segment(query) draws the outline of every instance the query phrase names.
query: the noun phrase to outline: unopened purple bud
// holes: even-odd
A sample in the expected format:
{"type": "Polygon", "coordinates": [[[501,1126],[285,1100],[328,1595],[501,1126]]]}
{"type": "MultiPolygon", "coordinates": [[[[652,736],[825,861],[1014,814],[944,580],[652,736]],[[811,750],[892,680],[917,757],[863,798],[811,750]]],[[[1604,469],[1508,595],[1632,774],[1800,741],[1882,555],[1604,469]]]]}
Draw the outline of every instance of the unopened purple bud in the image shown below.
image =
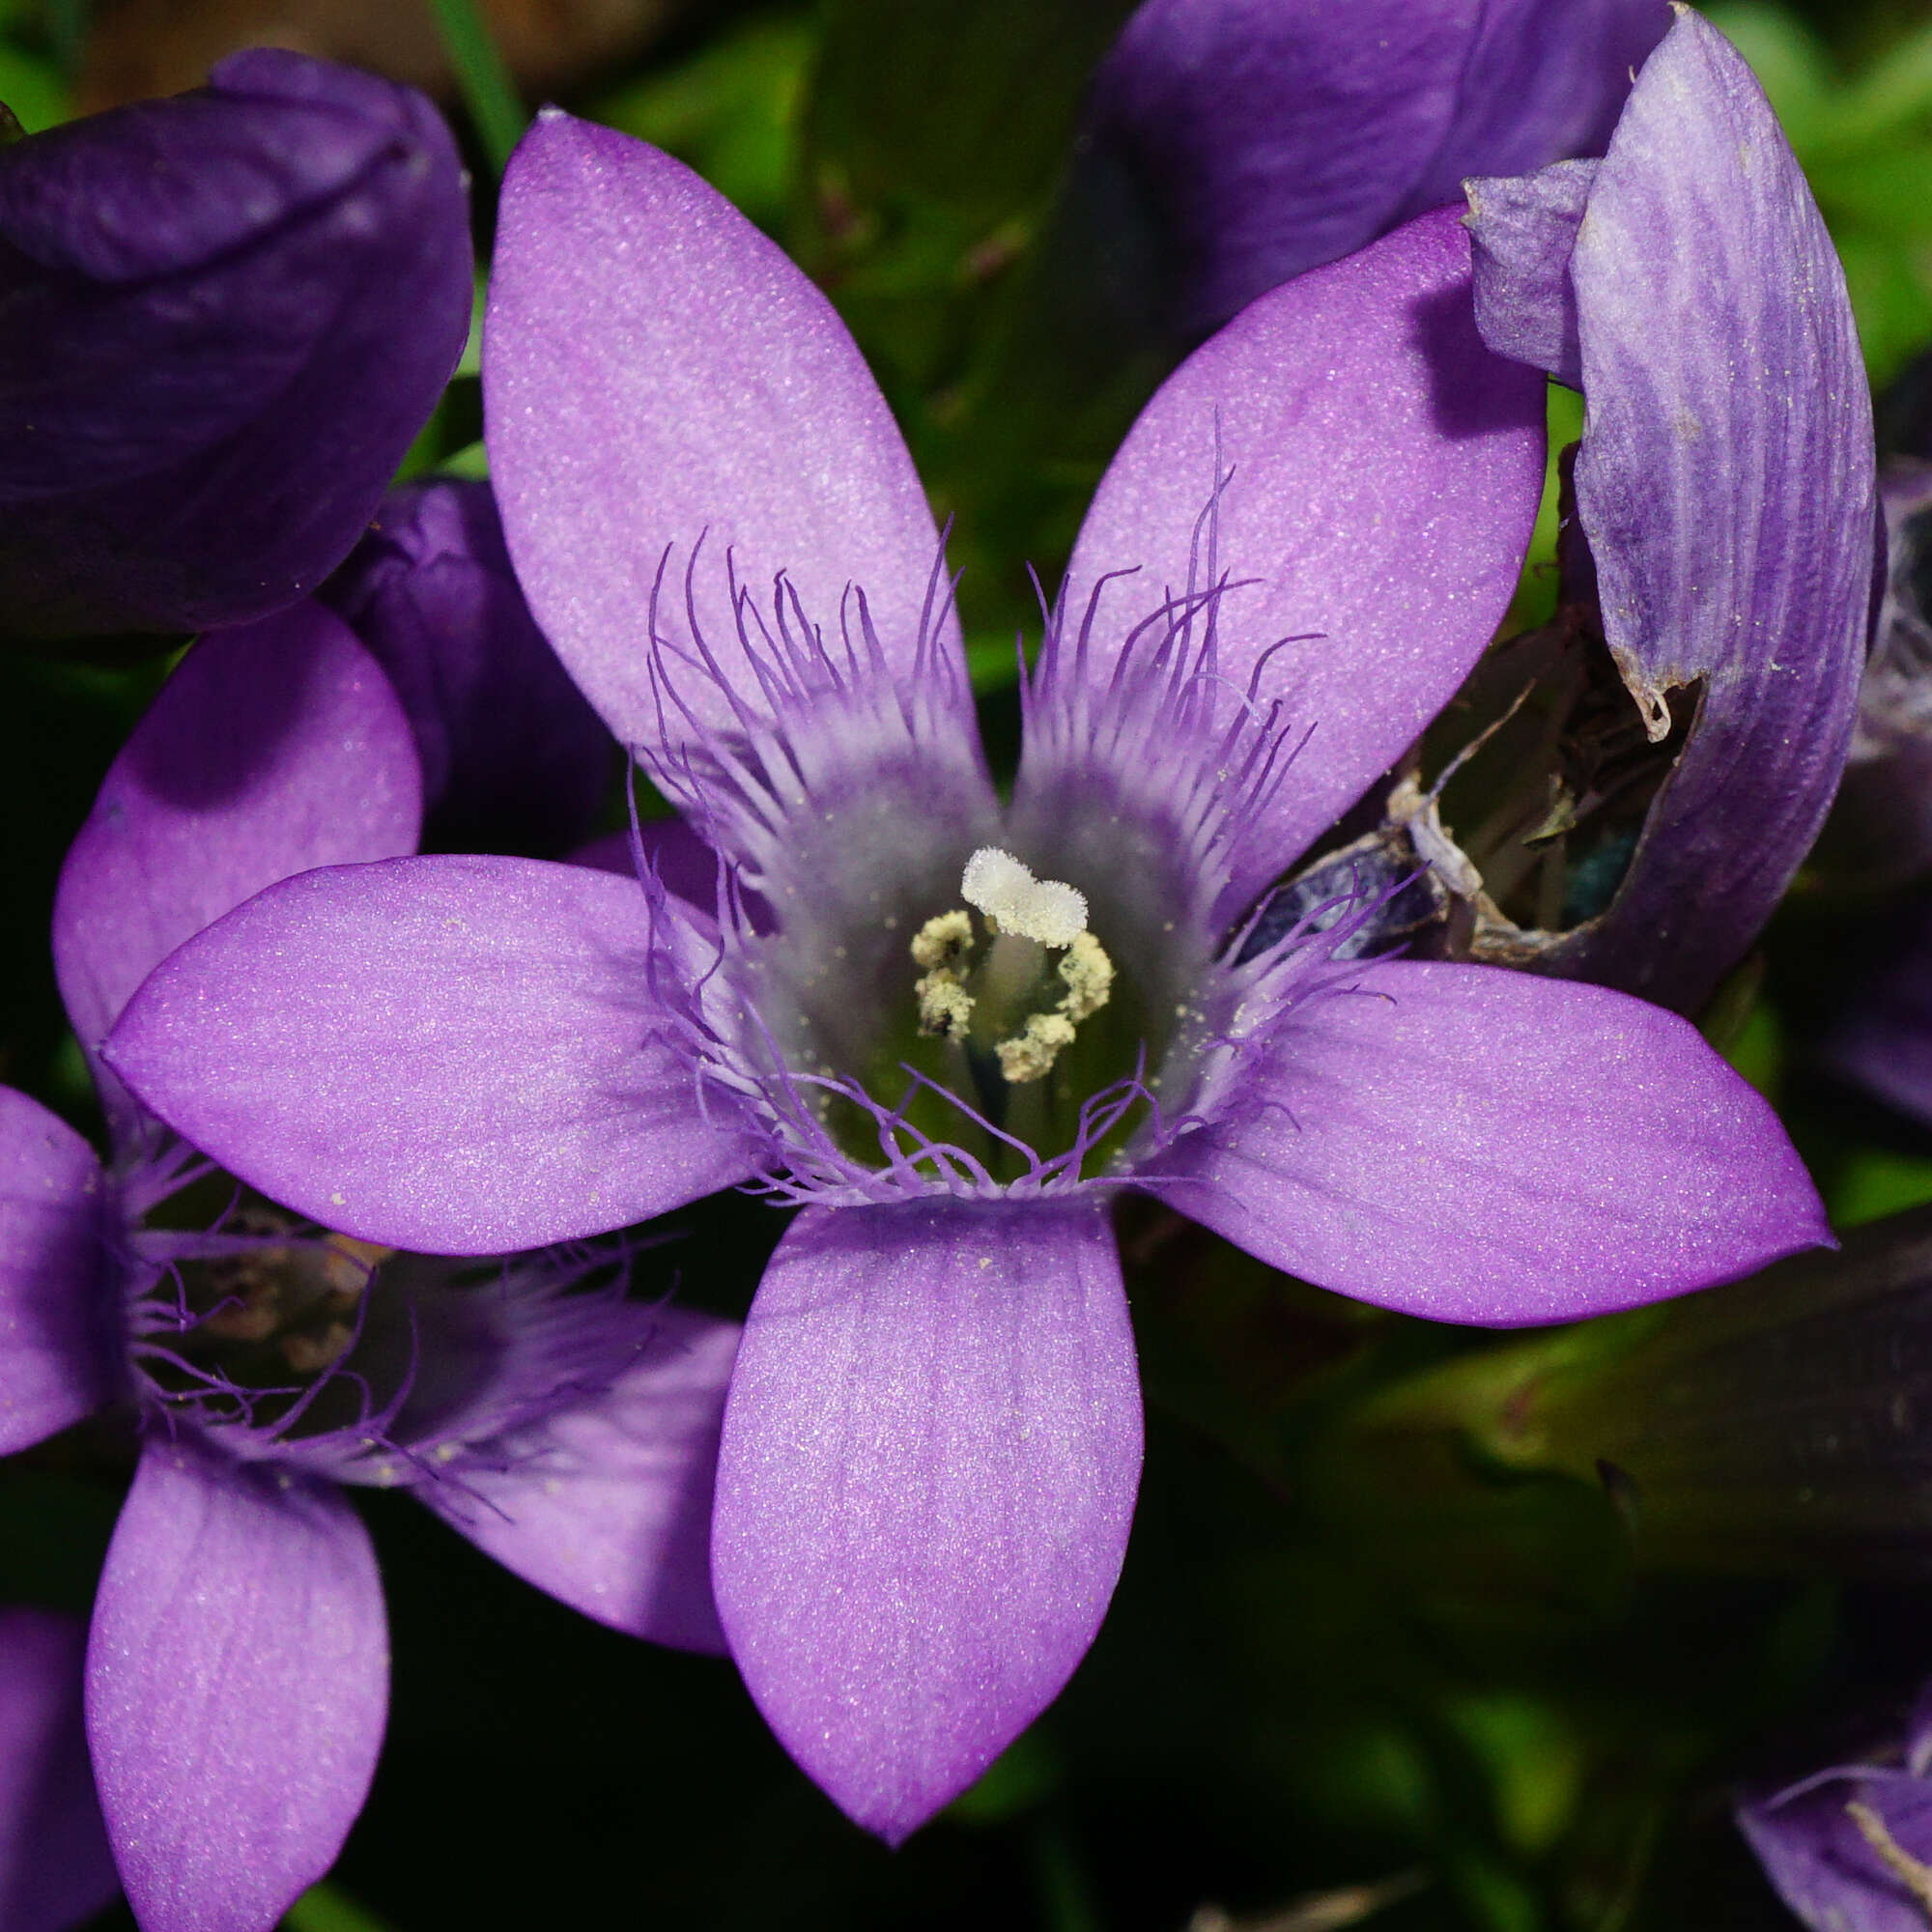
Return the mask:
{"type": "Polygon", "coordinates": [[[1671,14],[1658,0],[1510,0],[1482,9],[1414,0],[1362,0],[1344,8],[1310,0],[1147,0],[1131,17],[1095,78],[1087,132],[1088,166],[1125,184],[1154,235],[1165,324],[1179,336],[1205,334],[1273,285],[1357,249],[1414,215],[1457,199],[1463,177],[1521,173],[1566,157],[1602,154],[1636,69],[1667,29],[1671,14]]]}
{"type": "Polygon", "coordinates": [[[0,150],[0,626],[15,636],[47,639],[119,631],[185,632],[249,620],[290,604],[317,584],[349,552],[448,379],[467,336],[473,289],[465,178],[447,128],[420,94],[354,71],[282,51],[256,50],[223,61],[206,89],[77,121],[0,150]]]}
{"type": "Polygon", "coordinates": [[[513,573],[489,484],[443,479],[394,490],[365,538],[323,594],[384,667],[409,714],[423,770],[427,848],[554,856],[582,840],[591,832],[612,775],[614,741],[560,665],[530,614],[513,573]]]}

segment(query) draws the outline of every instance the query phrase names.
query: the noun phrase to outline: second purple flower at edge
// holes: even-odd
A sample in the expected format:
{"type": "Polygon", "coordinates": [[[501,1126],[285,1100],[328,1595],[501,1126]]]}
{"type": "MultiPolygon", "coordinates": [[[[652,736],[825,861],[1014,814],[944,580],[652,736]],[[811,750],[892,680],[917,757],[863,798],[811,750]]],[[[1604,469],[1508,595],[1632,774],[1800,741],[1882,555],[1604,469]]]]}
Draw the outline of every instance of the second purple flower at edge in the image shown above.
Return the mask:
{"type": "MultiPolygon", "coordinates": [[[[1091,1640],[1120,1569],[1139,1465],[1140,1396],[1106,1200],[1122,1185],[1150,1191],[1290,1273],[1439,1320],[1553,1321],[1683,1292],[1827,1237],[1816,1197],[1770,1111],[1679,1018],[1619,994],[1474,966],[1335,960],[1336,935],[1296,930],[1246,961],[1238,944],[1255,900],[1414,738],[1486,646],[1512,590],[1542,480],[1542,377],[1490,354],[1475,331],[1465,232],[1447,211],[1261,299],[1183,367],[1150,406],[1101,485],[1025,699],[1028,747],[1009,807],[988,783],[929,513],[878,390],[822,296],[693,175],[637,142],[547,114],[508,175],[484,372],[494,471],[513,555],[540,621],[603,716],[726,864],[717,905],[532,861],[428,858],[316,871],[262,894],[174,956],[134,998],[108,1056],[147,1101],[262,1190],[362,1237],[460,1253],[531,1244],[631,1222],[746,1179],[801,1204],[753,1302],[728,1400],[712,1537],[719,1613],[752,1691],[793,1754],[855,1818],[895,1841],[965,1785],[1056,1691],[1091,1640]]],[[[1720,117],[1742,64],[1691,16],[1644,71],[1720,117]]]]}

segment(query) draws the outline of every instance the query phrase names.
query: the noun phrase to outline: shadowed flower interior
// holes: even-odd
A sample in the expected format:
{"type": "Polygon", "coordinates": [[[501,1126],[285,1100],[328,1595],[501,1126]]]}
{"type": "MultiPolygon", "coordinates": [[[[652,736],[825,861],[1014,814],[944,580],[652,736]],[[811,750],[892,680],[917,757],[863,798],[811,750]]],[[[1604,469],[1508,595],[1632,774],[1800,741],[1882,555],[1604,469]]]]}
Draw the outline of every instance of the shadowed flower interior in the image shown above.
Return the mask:
{"type": "MultiPolygon", "coordinates": [[[[1286,696],[1259,696],[1272,652],[1263,652],[1242,689],[1218,671],[1220,606],[1246,587],[1218,570],[1215,502],[1199,519],[1189,584],[1130,627],[1109,680],[1089,682],[1094,631],[1130,592],[1132,571],[1103,579],[1071,627],[1053,611],[1038,662],[1022,682],[1029,753],[1010,810],[992,793],[959,662],[931,641],[949,609],[936,569],[910,676],[893,675],[860,587],[847,594],[836,648],[781,574],[763,611],[724,560],[744,673],[733,678],[698,626],[691,582],[705,564],[698,545],[686,568],[690,650],[668,637],[652,605],[652,689],[691,736],[638,749],[654,779],[729,859],[718,884],[716,959],[699,973],[681,1035],[706,1081],[753,1105],[775,1130],[786,1166],[770,1183],[782,1198],[852,1203],[934,1191],[969,1196],[1117,1181],[1159,1155],[1257,1029],[1332,982],[1332,966],[1385,894],[1346,881],[1319,906],[1254,940],[1271,898],[1241,908],[1232,872],[1313,726],[1286,696]],[[702,678],[732,718],[719,729],[688,690],[702,678]]],[[[666,980],[678,972],[679,935],[663,928],[666,980]]]]}

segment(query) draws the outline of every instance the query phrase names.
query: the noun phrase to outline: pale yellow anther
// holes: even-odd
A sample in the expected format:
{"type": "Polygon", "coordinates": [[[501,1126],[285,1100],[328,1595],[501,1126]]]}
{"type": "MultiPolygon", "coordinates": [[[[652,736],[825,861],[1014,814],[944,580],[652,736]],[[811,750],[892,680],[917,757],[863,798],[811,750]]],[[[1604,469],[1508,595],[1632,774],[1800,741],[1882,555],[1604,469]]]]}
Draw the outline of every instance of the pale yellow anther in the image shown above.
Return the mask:
{"type": "Polygon", "coordinates": [[[937,966],[916,982],[920,1033],[927,1036],[942,1035],[958,1042],[967,1037],[975,1002],[960,983],[952,969],[937,966]]]}
{"type": "Polygon", "coordinates": [[[910,952],[915,963],[923,969],[957,968],[973,950],[973,934],[970,915],[962,908],[927,919],[911,942],[910,952]]]}
{"type": "Polygon", "coordinates": [[[1051,1069],[1060,1052],[1072,1043],[1076,1034],[1073,1024],[1058,1011],[1030,1015],[1020,1036],[998,1042],[995,1049],[1003,1075],[1009,1085],[1025,1084],[1044,1077],[1051,1069]]]}
{"type": "Polygon", "coordinates": [[[1112,962],[1092,932],[1076,934],[1057,969],[1067,990],[1059,1002],[1059,1009],[1070,1022],[1078,1023],[1103,1008],[1109,1001],[1115,971],[1112,962]]]}

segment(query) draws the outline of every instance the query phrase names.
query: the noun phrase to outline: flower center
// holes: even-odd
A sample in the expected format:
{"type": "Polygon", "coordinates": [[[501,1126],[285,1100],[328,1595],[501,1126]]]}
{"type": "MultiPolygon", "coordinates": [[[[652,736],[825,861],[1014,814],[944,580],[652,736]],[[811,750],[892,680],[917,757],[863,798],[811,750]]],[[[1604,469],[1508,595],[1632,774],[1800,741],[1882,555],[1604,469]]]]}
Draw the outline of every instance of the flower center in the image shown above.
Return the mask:
{"type": "Polygon", "coordinates": [[[1087,924],[1087,900],[1076,889],[1060,881],[1037,880],[1024,863],[999,848],[983,847],[973,854],[964,870],[960,895],[980,913],[988,946],[977,963],[974,921],[963,907],[928,919],[911,943],[912,959],[924,970],[916,984],[920,1031],[991,1056],[1008,1087],[1041,1080],[1077,1037],[1078,1025],[1109,1004],[1115,975],[1113,964],[1087,924]]]}
{"type": "Polygon", "coordinates": [[[238,1412],[258,1424],[270,1420],[305,1388],[334,1372],[355,1341],[364,1295],[376,1268],[389,1251],[342,1235],[317,1231],[263,1202],[239,1208],[166,1268],[144,1294],[135,1317],[147,1375],[163,1397],[207,1399],[226,1392],[238,1412]]]}

